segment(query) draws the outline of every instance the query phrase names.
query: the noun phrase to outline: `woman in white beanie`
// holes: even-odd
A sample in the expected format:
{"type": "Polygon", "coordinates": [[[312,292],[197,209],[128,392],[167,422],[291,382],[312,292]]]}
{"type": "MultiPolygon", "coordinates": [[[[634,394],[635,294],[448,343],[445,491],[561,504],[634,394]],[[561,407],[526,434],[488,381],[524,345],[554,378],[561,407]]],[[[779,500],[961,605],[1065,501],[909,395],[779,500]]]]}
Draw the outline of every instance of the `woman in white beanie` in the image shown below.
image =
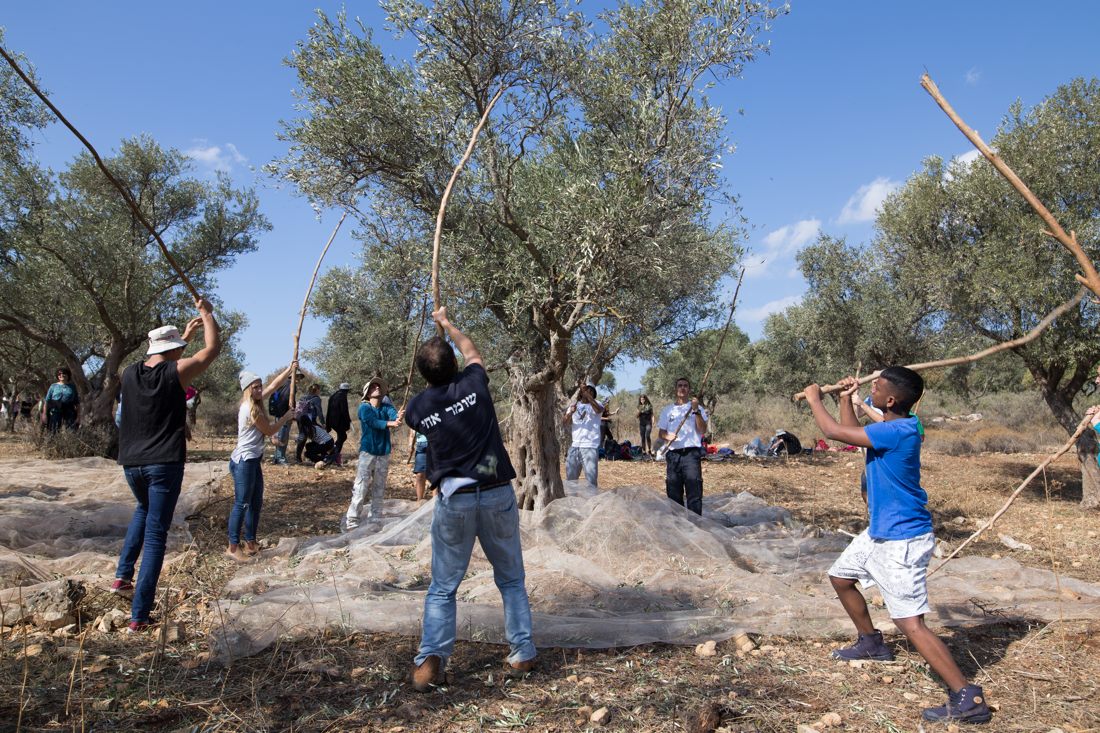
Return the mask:
{"type": "Polygon", "coordinates": [[[258,551],[256,536],[263,497],[262,460],[265,436],[272,436],[294,417],[294,411],[290,410],[277,420],[270,421],[263,407],[269,397],[289,376],[297,365],[296,361],[277,375],[265,389],[258,375],[246,370],[239,373],[242,398],[238,416],[238,440],[230,459],[229,467],[234,483],[234,503],[228,519],[228,547],[225,554],[239,562],[245,562],[258,551]],[[240,538],[242,523],[244,528],[244,549],[241,548],[240,538]]]}

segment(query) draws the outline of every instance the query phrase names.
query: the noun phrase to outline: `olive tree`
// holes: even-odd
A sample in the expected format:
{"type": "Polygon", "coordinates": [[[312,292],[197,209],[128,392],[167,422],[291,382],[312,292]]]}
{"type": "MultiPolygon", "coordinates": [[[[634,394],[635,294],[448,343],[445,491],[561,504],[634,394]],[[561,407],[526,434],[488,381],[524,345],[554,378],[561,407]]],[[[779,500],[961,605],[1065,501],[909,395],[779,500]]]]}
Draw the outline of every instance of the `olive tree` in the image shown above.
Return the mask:
{"type": "Polygon", "coordinates": [[[779,12],[762,3],[725,1],[623,2],[592,22],[570,4],[553,1],[478,2],[395,0],[384,4],[391,27],[417,41],[413,63],[389,63],[366,29],[322,15],[289,61],[298,73],[302,116],[284,124],[291,152],[271,167],[317,202],[337,202],[364,215],[358,201],[382,196],[411,216],[434,221],[445,185],[475,123],[501,94],[446,214],[442,275],[451,306],[492,316],[495,347],[506,354],[512,403],[511,442],[525,507],[534,508],[562,495],[556,430],[561,383],[569,368],[574,335],[597,321],[620,323],[619,337],[640,345],[667,339],[710,314],[712,290],[740,258],[735,205],[723,195],[724,115],[707,101],[708,84],[735,76],[765,47],[758,37],[779,12]]]}
{"type": "MultiPolygon", "coordinates": [[[[879,254],[901,273],[900,287],[923,289],[942,319],[964,327],[987,342],[1004,342],[1020,336],[1076,291],[1076,264],[1054,240],[1043,234],[1043,222],[986,161],[947,164],[933,157],[897,194],[887,200],[877,221],[879,254]]],[[[1100,81],[1079,79],[1062,86],[1031,110],[1014,103],[991,144],[1068,230],[1076,230],[1081,245],[1093,262],[1100,258],[1100,167],[1100,81]]],[[[1080,307],[1059,318],[1038,340],[1012,350],[1027,369],[1057,421],[1071,434],[1080,420],[1073,403],[1100,360],[1100,341],[1095,337],[1100,311],[1087,298],[1080,307]]],[[[1076,445],[1082,473],[1083,504],[1088,507],[1100,506],[1100,471],[1096,463],[1097,445],[1093,431],[1086,431],[1076,445]]]]}

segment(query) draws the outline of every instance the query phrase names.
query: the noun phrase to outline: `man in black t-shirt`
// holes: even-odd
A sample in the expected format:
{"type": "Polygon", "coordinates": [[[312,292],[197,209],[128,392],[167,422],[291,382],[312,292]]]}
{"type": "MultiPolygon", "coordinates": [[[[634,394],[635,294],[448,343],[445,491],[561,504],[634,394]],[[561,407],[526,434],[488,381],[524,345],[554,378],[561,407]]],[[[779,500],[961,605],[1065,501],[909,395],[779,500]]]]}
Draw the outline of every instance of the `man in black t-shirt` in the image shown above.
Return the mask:
{"type": "Polygon", "coordinates": [[[432,581],[425,599],[422,639],[411,676],[415,690],[425,691],[439,681],[453,648],[456,634],[456,592],[468,566],[475,537],[493,567],[495,580],[503,600],[506,636],[511,650],[505,662],[505,672],[523,674],[534,668],[536,650],[531,639],[531,620],[520,541],[518,510],[511,480],[517,477],[503,443],[480,353],[471,340],[449,322],[445,307],[433,312],[433,317],[463,355],[466,367],[459,373],[453,348],[440,336],[426,341],[417,351],[416,366],[430,386],[410,401],[404,417],[408,425],[428,438],[428,480],[439,492],[432,523],[432,581]]]}
{"type": "Polygon", "coordinates": [[[147,359],[127,368],[121,377],[121,410],[118,460],[137,503],[124,541],[111,593],[132,593],[130,631],[143,631],[155,623],[150,616],[165,552],[167,536],[181,489],[186,454],[185,435],[185,391],[194,379],[205,372],[221,351],[220,331],[209,302],[204,299],[195,299],[199,315],[186,325],[182,338],[175,326],[165,326],[150,331],[147,359]],[[189,338],[198,328],[203,328],[204,347],[190,357],[181,358],[189,338]],[[139,554],[142,558],[136,584],[132,580],[139,554]]]}

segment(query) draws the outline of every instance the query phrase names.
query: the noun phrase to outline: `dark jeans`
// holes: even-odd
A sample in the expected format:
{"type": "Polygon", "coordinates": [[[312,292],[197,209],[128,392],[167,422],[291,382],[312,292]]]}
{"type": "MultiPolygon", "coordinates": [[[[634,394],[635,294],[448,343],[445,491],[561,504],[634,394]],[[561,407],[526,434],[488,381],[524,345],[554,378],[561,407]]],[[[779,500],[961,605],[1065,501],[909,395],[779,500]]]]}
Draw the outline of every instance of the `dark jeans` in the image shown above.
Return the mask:
{"type": "Polygon", "coordinates": [[[647,419],[639,421],[640,443],[639,442],[643,455],[652,451],[651,435],[652,431],[652,421],[647,419]]]}
{"type": "Polygon", "coordinates": [[[695,513],[701,515],[703,486],[701,470],[701,451],[697,448],[668,450],[666,457],[666,494],[668,498],[695,513]]]}
{"type": "Polygon", "coordinates": [[[142,622],[148,621],[155,597],[156,589],[163,563],[167,536],[181,489],[184,467],[183,462],[124,467],[125,476],[138,505],[134,512],[124,542],[116,572],[116,578],[128,581],[133,579],[135,565],[140,554],[144,552],[132,602],[131,620],[142,622]]]}
{"type": "Polygon", "coordinates": [[[241,529],[243,524],[245,541],[252,542],[256,540],[258,524],[263,502],[264,484],[261,465],[263,456],[237,462],[230,460],[229,469],[234,481],[234,503],[228,519],[228,542],[232,545],[240,544],[241,529]]]}
{"type": "Polygon", "coordinates": [[[347,430],[334,429],[336,434],[334,453],[339,455],[341,452],[347,437],[347,430]]]}

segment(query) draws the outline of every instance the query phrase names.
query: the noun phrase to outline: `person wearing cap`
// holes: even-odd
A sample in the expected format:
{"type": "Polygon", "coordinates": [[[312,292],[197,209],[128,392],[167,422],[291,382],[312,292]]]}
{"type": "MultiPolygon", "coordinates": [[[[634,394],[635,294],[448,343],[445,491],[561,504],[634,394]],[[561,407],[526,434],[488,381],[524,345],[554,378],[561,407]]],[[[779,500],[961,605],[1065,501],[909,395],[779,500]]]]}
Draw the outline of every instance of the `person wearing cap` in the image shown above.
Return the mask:
{"type": "Polygon", "coordinates": [[[523,561],[518,507],[511,481],[517,475],[505,448],[480,351],[469,338],[450,322],[444,307],[431,315],[462,354],[466,365],[460,372],[451,344],[438,335],[420,345],[414,362],[429,386],[408,403],[408,426],[428,437],[428,475],[431,486],[439,489],[431,527],[431,583],[425,598],[421,642],[410,673],[415,691],[424,692],[440,682],[456,640],[456,594],[467,570],[476,538],[490,564],[503,604],[505,635],[510,648],[502,670],[511,677],[532,672],[538,654],[531,637],[532,622],[523,561]]]}
{"type": "Polygon", "coordinates": [[[361,426],[361,436],[359,458],[351,502],[346,514],[346,527],[349,532],[359,526],[360,514],[368,486],[371,494],[369,518],[377,522],[382,515],[384,489],[388,472],[391,443],[390,429],[400,426],[405,411],[397,411],[392,404],[384,404],[383,399],[388,390],[383,380],[375,376],[365,385],[357,415],[361,426]]]}
{"type": "MultiPolygon", "coordinates": [[[[279,418],[291,411],[291,387],[289,383],[278,387],[269,399],[269,412],[274,417],[279,418]]],[[[290,425],[287,421],[272,439],[275,448],[272,463],[276,465],[288,465],[286,451],[289,440],[290,425]]],[[[304,379],[304,375],[299,371],[295,378],[295,382],[304,379]]]]}
{"type": "Polygon", "coordinates": [[[200,298],[194,302],[200,314],[186,325],[182,338],[176,326],[166,326],[150,331],[147,359],[124,369],[121,380],[121,411],[118,459],[137,504],[126,534],[111,591],[117,593],[133,591],[130,632],[142,631],[154,624],[150,615],[164,558],[167,535],[181,490],[186,454],[185,425],[186,416],[185,391],[192,381],[208,369],[221,351],[220,331],[209,302],[200,298]],[[181,358],[188,340],[198,328],[203,328],[204,346],[191,357],[181,358]],[[143,555],[136,585],[132,581],[139,555],[143,555]]]}
{"type": "Polygon", "coordinates": [[[334,451],[336,465],[343,466],[341,452],[351,424],[348,402],[348,394],[351,384],[344,382],[339,385],[336,391],[329,398],[325,418],[325,429],[335,431],[336,435],[334,451]]]}
{"type": "Polygon", "coordinates": [[[261,466],[264,448],[264,437],[275,435],[294,415],[289,411],[275,421],[269,421],[263,404],[290,375],[297,364],[293,363],[272,379],[268,386],[264,387],[261,378],[253,372],[244,370],[239,373],[239,383],[243,394],[238,413],[238,435],[237,444],[230,457],[229,468],[234,484],[234,503],[228,518],[228,547],[225,554],[238,562],[245,562],[258,552],[256,536],[263,499],[264,484],[261,466]],[[244,528],[244,547],[242,550],[240,539],[242,524],[244,528]]]}

